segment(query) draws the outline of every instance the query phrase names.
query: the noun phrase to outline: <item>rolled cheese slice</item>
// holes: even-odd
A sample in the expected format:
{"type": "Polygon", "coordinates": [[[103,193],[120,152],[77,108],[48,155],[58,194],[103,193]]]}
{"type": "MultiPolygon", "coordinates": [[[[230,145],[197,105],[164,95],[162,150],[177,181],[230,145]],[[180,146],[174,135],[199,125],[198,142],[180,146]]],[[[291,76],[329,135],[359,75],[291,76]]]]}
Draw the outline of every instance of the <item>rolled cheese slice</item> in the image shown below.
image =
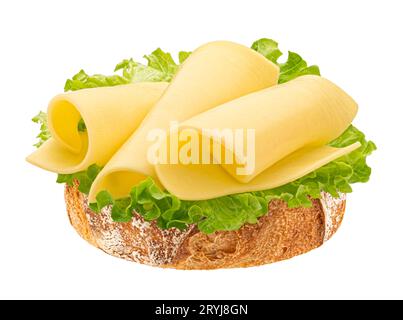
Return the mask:
{"type": "Polygon", "coordinates": [[[152,144],[147,137],[153,129],[168,130],[171,121],[181,122],[207,110],[242,96],[277,84],[279,75],[279,68],[260,54],[249,48],[231,42],[219,41],[203,45],[192,53],[182,66],[160,100],[148,115],[141,125],[108,163],[93,184],[89,198],[93,202],[98,192],[102,190],[107,190],[115,197],[123,197],[128,195],[131,188],[148,176],[157,179],[153,165],[147,160],[147,151],[152,144]]]}
{"type": "MultiPolygon", "coordinates": [[[[194,117],[182,123],[179,132],[195,130],[203,137],[203,129],[231,129],[248,128],[254,130],[255,146],[253,169],[249,174],[237,175],[239,164],[235,160],[232,165],[212,164],[157,164],[156,170],[159,180],[167,190],[184,200],[202,200],[230,194],[275,188],[297,179],[359,147],[359,143],[343,148],[333,148],[325,145],[340,135],[350,124],[357,112],[357,105],[351,97],[333,83],[319,76],[303,76],[284,84],[259,91],[229,102],[194,117]]],[[[233,159],[240,159],[246,154],[237,154],[238,150],[221,139],[222,149],[233,153],[233,159]]],[[[220,141],[219,137],[212,136],[214,141],[220,141]]]]}
{"type": "Polygon", "coordinates": [[[126,85],[86,89],[70,93],[61,94],[52,99],[48,108],[48,122],[52,138],[47,141],[36,151],[27,157],[27,161],[46,170],[64,174],[75,173],[86,169],[94,163],[103,166],[135,130],[167,87],[167,83],[136,83],[126,85]],[[79,132],[78,125],[80,118],[84,120],[86,128],[85,132],[79,132]]]}

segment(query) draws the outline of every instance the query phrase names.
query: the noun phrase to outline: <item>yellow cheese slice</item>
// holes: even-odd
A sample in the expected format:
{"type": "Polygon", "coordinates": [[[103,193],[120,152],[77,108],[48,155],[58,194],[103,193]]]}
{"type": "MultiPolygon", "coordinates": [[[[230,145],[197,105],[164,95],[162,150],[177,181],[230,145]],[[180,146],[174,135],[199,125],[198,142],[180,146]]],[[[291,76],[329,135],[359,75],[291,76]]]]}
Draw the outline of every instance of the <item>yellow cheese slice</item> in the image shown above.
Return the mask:
{"type": "Polygon", "coordinates": [[[161,96],[168,84],[164,83],[136,83],[121,86],[86,89],[70,93],[61,94],[52,99],[48,108],[48,122],[52,137],[36,151],[27,157],[27,161],[41,168],[58,173],[68,174],[85,170],[94,163],[103,166],[120,147],[139,125],[151,108],[161,96]],[[85,121],[86,132],[79,132],[77,127],[81,117],[85,121]]]}
{"type": "Polygon", "coordinates": [[[152,129],[168,129],[171,121],[183,121],[212,108],[239,97],[274,85],[278,82],[279,70],[277,66],[253,50],[241,45],[224,41],[219,41],[206,44],[193,52],[182,66],[160,100],[148,115],[141,125],[108,163],[95,181],[90,192],[90,201],[94,201],[97,193],[102,190],[107,190],[115,197],[122,197],[127,196],[131,188],[148,176],[156,177],[154,168],[147,158],[147,151],[152,143],[147,138],[152,129]]]}
{"type": "Polygon", "coordinates": [[[248,183],[243,183],[236,180],[218,165],[189,165],[167,166],[157,166],[156,171],[161,182],[167,190],[178,197],[183,200],[204,200],[237,193],[258,191],[275,188],[291,182],[360,147],[360,143],[356,143],[344,148],[332,148],[327,146],[308,149],[302,149],[277,163],[264,171],[248,183]]]}
{"type": "MultiPolygon", "coordinates": [[[[325,145],[330,141],[338,137],[350,124],[357,112],[357,105],[351,97],[331,82],[318,76],[303,76],[287,83],[253,93],[227,103],[189,119],[180,125],[180,131],[194,129],[203,134],[202,129],[230,129],[247,128],[255,130],[255,161],[253,171],[246,175],[237,175],[237,164],[223,166],[219,164],[202,165],[172,164],[157,164],[156,170],[159,180],[166,189],[180,198],[187,200],[196,200],[213,198],[229,194],[274,188],[295,180],[337,158],[359,147],[359,143],[343,148],[333,148],[325,145]]],[[[223,145],[223,149],[233,152],[236,159],[242,158],[242,154],[236,154],[236,150],[231,146],[223,145]]]]}

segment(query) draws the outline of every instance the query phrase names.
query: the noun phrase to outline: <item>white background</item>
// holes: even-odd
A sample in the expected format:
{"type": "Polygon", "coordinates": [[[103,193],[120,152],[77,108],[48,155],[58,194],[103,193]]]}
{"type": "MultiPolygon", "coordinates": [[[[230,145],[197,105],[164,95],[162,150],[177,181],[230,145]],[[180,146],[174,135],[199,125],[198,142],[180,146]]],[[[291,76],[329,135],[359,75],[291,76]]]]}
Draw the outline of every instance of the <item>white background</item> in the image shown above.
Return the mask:
{"type": "Polygon", "coordinates": [[[401,31],[403,30],[401,1],[217,1],[145,1],[0,1],[0,87],[1,133],[0,298],[158,298],[162,299],[207,298],[216,299],[319,298],[403,298],[403,280],[402,137],[403,117],[402,92],[403,56],[401,31]],[[377,143],[379,150],[369,159],[374,172],[369,183],[355,186],[355,192],[348,197],[347,213],[341,230],[324,246],[310,253],[287,261],[252,269],[186,272],[153,268],[120,260],[107,255],[85,243],[70,226],[65,211],[62,185],[55,184],[55,176],[27,164],[24,159],[32,150],[37,128],[29,119],[41,109],[45,109],[50,98],[63,90],[65,80],[83,67],[89,72],[110,73],[118,61],[131,56],[138,59],[159,46],[168,51],[190,50],[210,40],[226,39],[249,45],[260,37],[270,37],[279,41],[282,48],[296,51],[312,63],[319,65],[323,75],[340,85],[358,101],[361,109],[354,123],[377,143]]]}

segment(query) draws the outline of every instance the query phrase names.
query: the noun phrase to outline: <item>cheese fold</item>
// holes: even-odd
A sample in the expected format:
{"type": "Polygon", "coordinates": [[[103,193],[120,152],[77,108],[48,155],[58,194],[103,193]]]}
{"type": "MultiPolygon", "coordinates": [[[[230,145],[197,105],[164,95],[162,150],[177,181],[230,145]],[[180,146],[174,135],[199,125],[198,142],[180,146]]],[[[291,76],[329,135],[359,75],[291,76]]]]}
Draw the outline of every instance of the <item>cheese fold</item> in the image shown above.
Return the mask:
{"type": "Polygon", "coordinates": [[[99,191],[107,190],[116,198],[128,196],[130,189],[148,176],[157,179],[154,167],[147,159],[147,152],[152,142],[148,140],[148,134],[154,129],[168,130],[171,121],[181,122],[210,109],[239,97],[277,84],[279,75],[279,67],[252,49],[235,43],[223,41],[218,41],[206,44],[200,47],[191,54],[184,63],[159,101],[147,116],[141,125],[108,163],[94,182],[89,195],[89,199],[92,203],[99,191]]]}
{"type": "Polygon", "coordinates": [[[37,150],[27,157],[27,161],[46,170],[58,173],[66,174],[75,173],[86,169],[91,165],[95,163],[101,166],[105,165],[111,157],[138,126],[167,87],[167,83],[136,83],[126,85],[86,89],[70,93],[61,94],[52,99],[48,108],[48,123],[52,138],[47,141],[37,150]],[[79,132],[78,125],[80,118],[84,120],[86,128],[85,132],[79,132]]]}
{"type": "MultiPolygon", "coordinates": [[[[180,126],[179,134],[184,130],[194,129],[202,135],[203,129],[228,129],[249,128],[255,131],[255,161],[253,171],[246,175],[237,175],[237,165],[205,164],[156,164],[156,172],[161,183],[171,193],[184,200],[202,200],[237,193],[255,191],[274,188],[293,181],[350,152],[359,147],[359,143],[343,148],[333,148],[325,145],[340,135],[350,124],[357,112],[357,105],[351,97],[333,83],[319,76],[303,76],[287,83],[253,93],[219,106],[183,122],[180,126]]],[[[233,158],[241,158],[242,154],[236,154],[236,150],[224,140],[222,148],[234,153],[233,158]]]]}

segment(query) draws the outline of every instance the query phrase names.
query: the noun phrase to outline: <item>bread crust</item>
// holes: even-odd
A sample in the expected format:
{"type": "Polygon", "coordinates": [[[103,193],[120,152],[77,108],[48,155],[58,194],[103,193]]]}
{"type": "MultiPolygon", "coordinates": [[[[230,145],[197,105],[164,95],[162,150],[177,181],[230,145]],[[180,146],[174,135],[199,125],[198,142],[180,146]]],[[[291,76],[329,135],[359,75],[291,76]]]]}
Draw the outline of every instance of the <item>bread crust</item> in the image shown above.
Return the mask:
{"type": "Polygon", "coordinates": [[[248,267],[266,264],[288,259],[307,252],[320,246],[336,232],[342,221],[345,210],[345,195],[343,194],[337,199],[326,193],[322,193],[322,199],[312,199],[313,206],[309,208],[296,208],[290,209],[282,200],[275,200],[270,203],[268,214],[260,218],[257,224],[248,224],[236,231],[221,231],[208,235],[201,233],[194,225],[183,231],[176,229],[161,230],[154,222],[147,222],[136,212],[132,221],[127,223],[118,223],[111,220],[110,207],[105,208],[98,214],[89,209],[87,196],[78,191],[77,186],[66,186],[65,195],[67,210],[71,224],[82,237],[91,244],[107,253],[127,260],[154,266],[179,269],[210,269],[248,267]]]}

